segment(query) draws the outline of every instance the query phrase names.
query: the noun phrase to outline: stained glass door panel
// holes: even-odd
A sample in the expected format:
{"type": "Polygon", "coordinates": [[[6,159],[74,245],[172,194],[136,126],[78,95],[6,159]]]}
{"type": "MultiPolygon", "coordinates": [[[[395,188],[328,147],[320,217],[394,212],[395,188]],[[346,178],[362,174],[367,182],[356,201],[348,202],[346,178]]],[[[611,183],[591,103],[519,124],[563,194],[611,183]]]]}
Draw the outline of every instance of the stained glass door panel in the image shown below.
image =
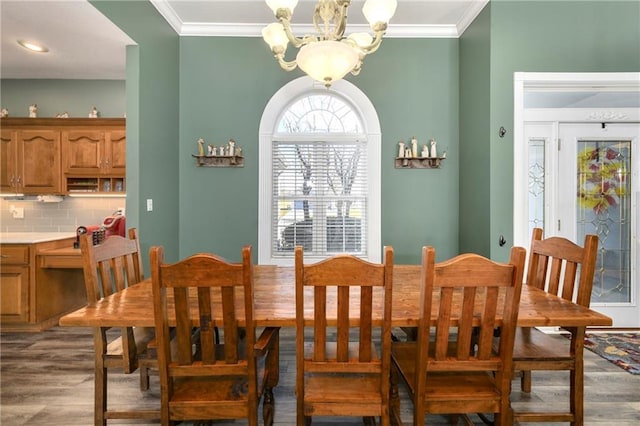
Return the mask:
{"type": "Polygon", "coordinates": [[[578,242],[583,242],[585,234],[596,234],[599,238],[599,248],[591,301],[592,307],[614,318],[614,326],[624,327],[640,325],[640,310],[637,302],[638,288],[640,284],[638,267],[639,259],[637,234],[640,221],[638,209],[638,146],[640,131],[638,125],[608,124],[595,123],[591,124],[559,124],[560,145],[558,167],[559,201],[560,209],[558,216],[562,234],[578,242]]]}

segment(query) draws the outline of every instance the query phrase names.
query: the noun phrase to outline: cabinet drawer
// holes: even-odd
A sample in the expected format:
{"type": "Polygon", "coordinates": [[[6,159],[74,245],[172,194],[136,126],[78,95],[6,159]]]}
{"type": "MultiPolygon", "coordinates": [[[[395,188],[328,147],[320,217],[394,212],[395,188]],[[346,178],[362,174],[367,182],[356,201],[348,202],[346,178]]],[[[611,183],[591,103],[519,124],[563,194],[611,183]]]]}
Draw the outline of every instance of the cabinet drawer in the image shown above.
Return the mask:
{"type": "Polygon", "coordinates": [[[29,264],[29,246],[11,245],[4,245],[0,247],[0,264],[29,264]]]}

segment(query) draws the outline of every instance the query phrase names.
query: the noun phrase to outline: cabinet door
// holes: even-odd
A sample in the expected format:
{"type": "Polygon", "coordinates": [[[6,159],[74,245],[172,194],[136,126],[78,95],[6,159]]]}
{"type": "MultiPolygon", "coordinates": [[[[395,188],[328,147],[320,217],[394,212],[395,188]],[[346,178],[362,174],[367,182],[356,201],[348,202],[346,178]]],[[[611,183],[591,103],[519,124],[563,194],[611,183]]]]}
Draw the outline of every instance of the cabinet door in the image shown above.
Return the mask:
{"type": "Polygon", "coordinates": [[[28,302],[29,286],[29,266],[7,265],[3,265],[0,274],[0,318],[3,323],[16,323],[27,322],[29,318],[29,306],[28,302]]]}
{"type": "Polygon", "coordinates": [[[108,153],[109,162],[107,165],[107,173],[124,176],[126,164],[126,130],[114,130],[109,133],[108,139],[106,145],[108,153]]]}
{"type": "Polygon", "coordinates": [[[104,151],[105,133],[99,130],[74,130],[72,131],[63,131],[62,136],[63,156],[64,160],[63,169],[65,173],[80,173],[99,174],[106,163],[104,151]]]}
{"type": "Polygon", "coordinates": [[[60,132],[56,130],[25,130],[19,132],[18,157],[18,185],[22,187],[20,191],[26,194],[56,194],[61,193],[61,159],[60,132]]]}
{"type": "Polygon", "coordinates": [[[17,155],[17,131],[15,130],[2,129],[0,137],[0,192],[5,193],[16,193],[17,155]]]}

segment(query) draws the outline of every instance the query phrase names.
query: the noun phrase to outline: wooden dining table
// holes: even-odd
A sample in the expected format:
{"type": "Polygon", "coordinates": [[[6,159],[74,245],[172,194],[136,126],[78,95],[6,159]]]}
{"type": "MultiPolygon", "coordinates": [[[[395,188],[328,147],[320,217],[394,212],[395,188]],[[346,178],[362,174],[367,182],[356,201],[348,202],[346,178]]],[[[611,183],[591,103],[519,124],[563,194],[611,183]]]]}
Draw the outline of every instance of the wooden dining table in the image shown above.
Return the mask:
{"type": "MultiPolygon", "coordinates": [[[[106,327],[140,326],[153,327],[154,321],[151,280],[147,279],[140,283],[102,299],[94,305],[87,306],[63,316],[59,322],[61,326],[106,327]]],[[[295,272],[293,267],[265,265],[255,265],[254,270],[254,317],[258,326],[295,327],[295,272]]],[[[612,319],[591,309],[581,306],[527,285],[522,285],[518,325],[530,327],[541,326],[612,326],[612,319]]],[[[392,327],[417,327],[419,316],[420,290],[420,265],[394,265],[393,278],[392,327]]],[[[380,295],[374,295],[374,322],[382,313],[382,299],[380,295]]],[[[329,313],[335,310],[336,301],[329,296],[326,307],[329,313]]],[[[352,294],[352,300],[354,304],[360,303],[357,294],[352,294]]],[[[312,315],[309,311],[307,318],[311,321],[312,315]]],[[[354,325],[358,318],[353,318],[354,325]]],[[[241,300],[241,295],[236,296],[241,300]]],[[[197,316],[192,317],[197,321],[197,316]]]]}

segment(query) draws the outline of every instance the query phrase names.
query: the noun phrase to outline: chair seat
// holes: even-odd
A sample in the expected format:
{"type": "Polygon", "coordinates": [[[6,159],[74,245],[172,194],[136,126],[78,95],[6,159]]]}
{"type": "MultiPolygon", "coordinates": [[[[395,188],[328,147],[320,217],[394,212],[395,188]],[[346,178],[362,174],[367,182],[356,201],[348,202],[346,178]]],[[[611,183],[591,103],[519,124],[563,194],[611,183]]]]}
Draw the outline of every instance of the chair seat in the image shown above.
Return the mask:
{"type": "MultiPolygon", "coordinates": [[[[485,371],[477,372],[459,371],[461,372],[429,372],[427,377],[425,401],[448,401],[458,399],[465,394],[464,401],[470,401],[478,399],[485,400],[495,398],[496,403],[500,399],[500,395],[496,388],[494,376],[485,371]]],[[[416,386],[415,379],[417,343],[413,342],[394,342],[392,346],[392,357],[399,369],[412,394],[414,394],[416,386]]]]}
{"type": "Polygon", "coordinates": [[[562,341],[535,328],[525,327],[517,327],[516,332],[513,355],[514,363],[524,362],[543,361],[549,365],[549,369],[565,369],[564,367],[552,365],[557,361],[572,360],[570,352],[570,344],[569,339],[562,341]]]}

